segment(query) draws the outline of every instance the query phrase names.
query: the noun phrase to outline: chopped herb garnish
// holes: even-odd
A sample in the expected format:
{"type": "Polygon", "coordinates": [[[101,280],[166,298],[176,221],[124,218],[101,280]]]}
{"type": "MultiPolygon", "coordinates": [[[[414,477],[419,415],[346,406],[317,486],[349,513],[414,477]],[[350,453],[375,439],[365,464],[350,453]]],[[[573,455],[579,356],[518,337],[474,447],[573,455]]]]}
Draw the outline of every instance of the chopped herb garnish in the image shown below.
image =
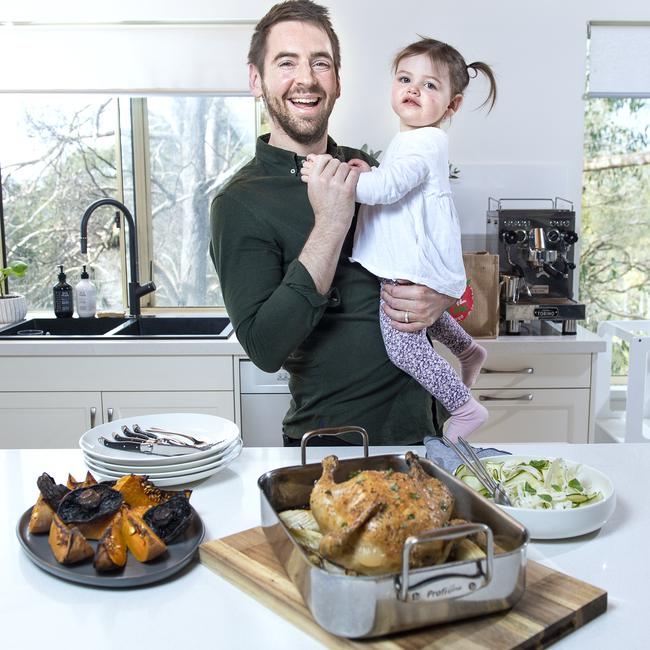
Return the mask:
{"type": "Polygon", "coordinates": [[[542,470],[547,469],[549,466],[549,461],[547,460],[531,460],[528,464],[532,467],[541,471],[542,470]]]}
{"type": "Polygon", "coordinates": [[[552,502],[552,498],[550,495],[546,494],[538,494],[538,497],[544,501],[549,503],[552,502]]]}
{"type": "Polygon", "coordinates": [[[390,477],[394,472],[395,471],[391,468],[390,468],[384,472],[385,476],[386,477],[390,477]]]}
{"type": "Polygon", "coordinates": [[[532,495],[533,495],[537,494],[536,490],[527,482],[525,482],[524,489],[524,491],[532,495]]]}
{"type": "Polygon", "coordinates": [[[560,492],[562,491],[562,487],[561,486],[556,484],[552,484],[551,486],[555,491],[560,492]]]}
{"type": "Polygon", "coordinates": [[[354,478],[356,476],[361,473],[361,470],[353,470],[355,471],[351,471],[348,476],[348,479],[354,478]]]}
{"type": "Polygon", "coordinates": [[[396,483],[392,483],[390,487],[391,491],[398,491],[398,485],[396,483]]]}
{"type": "Polygon", "coordinates": [[[412,492],[410,493],[409,494],[410,498],[416,500],[420,499],[422,497],[417,493],[412,492]]]}
{"type": "Polygon", "coordinates": [[[448,510],[448,506],[447,502],[443,501],[442,500],[439,504],[440,510],[444,512],[445,512],[448,510]]]}
{"type": "Polygon", "coordinates": [[[577,478],[573,478],[575,479],[570,480],[568,484],[571,488],[581,492],[583,491],[583,488],[580,482],[577,478]]]}
{"type": "Polygon", "coordinates": [[[343,528],[347,527],[348,523],[344,521],[344,522],[341,523],[341,528],[343,528]]]}
{"type": "Polygon", "coordinates": [[[358,484],[362,484],[366,479],[366,477],[361,477],[356,480],[357,485],[358,484]]]}
{"type": "Polygon", "coordinates": [[[415,515],[414,513],[410,513],[407,515],[407,519],[410,520],[411,520],[415,519],[415,515]]]}

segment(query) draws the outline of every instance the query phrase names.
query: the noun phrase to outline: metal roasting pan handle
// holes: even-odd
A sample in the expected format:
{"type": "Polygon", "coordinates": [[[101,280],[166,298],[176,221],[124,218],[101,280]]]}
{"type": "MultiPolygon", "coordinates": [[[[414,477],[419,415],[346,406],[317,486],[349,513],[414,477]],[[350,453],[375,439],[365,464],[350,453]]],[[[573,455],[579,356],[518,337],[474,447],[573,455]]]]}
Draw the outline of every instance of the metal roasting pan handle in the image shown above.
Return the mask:
{"type": "Polygon", "coordinates": [[[364,457],[367,458],[369,454],[368,451],[369,439],[366,430],[357,426],[344,426],[340,427],[334,427],[317,429],[305,433],[301,439],[301,462],[303,466],[306,465],[306,448],[308,440],[312,437],[319,435],[331,435],[335,436],[344,434],[345,433],[356,432],[361,435],[363,442],[364,457]]]}
{"type": "Polygon", "coordinates": [[[442,600],[458,598],[474,592],[488,585],[491,581],[493,573],[494,547],[492,530],[486,524],[474,523],[469,523],[429,531],[417,536],[409,536],[404,543],[401,575],[395,578],[395,586],[399,601],[412,602],[430,600],[442,600]],[[421,581],[411,586],[410,579],[409,561],[412,549],[417,545],[438,540],[450,540],[468,536],[484,531],[487,541],[487,550],[486,557],[476,561],[477,571],[476,575],[468,575],[458,572],[441,574],[437,572],[435,576],[421,581]],[[485,561],[485,570],[481,567],[485,561]]]}

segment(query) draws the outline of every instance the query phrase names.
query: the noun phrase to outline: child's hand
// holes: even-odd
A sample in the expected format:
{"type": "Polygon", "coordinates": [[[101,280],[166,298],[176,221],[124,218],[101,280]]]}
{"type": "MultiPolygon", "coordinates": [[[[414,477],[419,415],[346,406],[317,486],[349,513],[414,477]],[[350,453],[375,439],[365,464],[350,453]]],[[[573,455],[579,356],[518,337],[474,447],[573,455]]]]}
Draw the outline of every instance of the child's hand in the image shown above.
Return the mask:
{"type": "Polygon", "coordinates": [[[359,159],[354,158],[346,162],[351,167],[359,169],[360,172],[371,172],[371,167],[365,160],[359,159]]]}
{"type": "Polygon", "coordinates": [[[328,154],[309,154],[306,159],[303,163],[301,170],[301,181],[308,183],[310,175],[317,161],[322,160],[326,162],[332,158],[332,156],[328,154]]]}

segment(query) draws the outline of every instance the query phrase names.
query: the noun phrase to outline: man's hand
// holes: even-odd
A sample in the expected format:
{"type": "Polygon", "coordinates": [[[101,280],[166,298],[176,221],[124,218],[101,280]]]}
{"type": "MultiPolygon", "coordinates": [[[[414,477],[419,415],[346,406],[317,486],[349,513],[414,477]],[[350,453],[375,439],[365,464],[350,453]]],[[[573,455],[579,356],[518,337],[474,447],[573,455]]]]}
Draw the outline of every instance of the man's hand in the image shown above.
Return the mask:
{"type": "Polygon", "coordinates": [[[381,296],[385,303],[382,308],[392,321],[393,327],[403,332],[416,332],[428,327],[434,323],[442,314],[448,308],[455,303],[456,299],[437,292],[423,285],[409,284],[400,283],[396,284],[384,283],[381,296]]]}
{"type": "Polygon", "coordinates": [[[314,226],[298,258],[310,273],[319,292],[324,295],[330,288],[343,242],[352,222],[355,205],[355,192],[359,171],[327,155],[315,156],[309,171],[307,183],[309,200],[314,212],[314,226]]]}

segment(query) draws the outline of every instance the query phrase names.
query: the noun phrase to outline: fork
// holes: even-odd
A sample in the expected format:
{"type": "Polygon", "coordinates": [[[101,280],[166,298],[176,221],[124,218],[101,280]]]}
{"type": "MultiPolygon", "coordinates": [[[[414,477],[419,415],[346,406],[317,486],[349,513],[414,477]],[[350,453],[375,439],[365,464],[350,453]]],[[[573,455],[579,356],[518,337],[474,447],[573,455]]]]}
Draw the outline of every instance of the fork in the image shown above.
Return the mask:
{"type": "Polygon", "coordinates": [[[496,504],[511,507],[513,504],[500,483],[496,482],[487,470],[474,450],[464,439],[459,438],[457,443],[454,443],[444,435],[442,437],[444,443],[456,452],[456,453],[466,465],[474,474],[477,479],[488,491],[496,504]]]}
{"type": "Polygon", "coordinates": [[[176,436],[187,439],[194,445],[203,445],[207,444],[207,441],[198,439],[188,434],[187,434],[165,430],[159,427],[151,427],[145,430],[144,430],[137,424],[133,424],[133,431],[148,437],[158,438],[160,434],[164,434],[168,436],[176,436]]]}

